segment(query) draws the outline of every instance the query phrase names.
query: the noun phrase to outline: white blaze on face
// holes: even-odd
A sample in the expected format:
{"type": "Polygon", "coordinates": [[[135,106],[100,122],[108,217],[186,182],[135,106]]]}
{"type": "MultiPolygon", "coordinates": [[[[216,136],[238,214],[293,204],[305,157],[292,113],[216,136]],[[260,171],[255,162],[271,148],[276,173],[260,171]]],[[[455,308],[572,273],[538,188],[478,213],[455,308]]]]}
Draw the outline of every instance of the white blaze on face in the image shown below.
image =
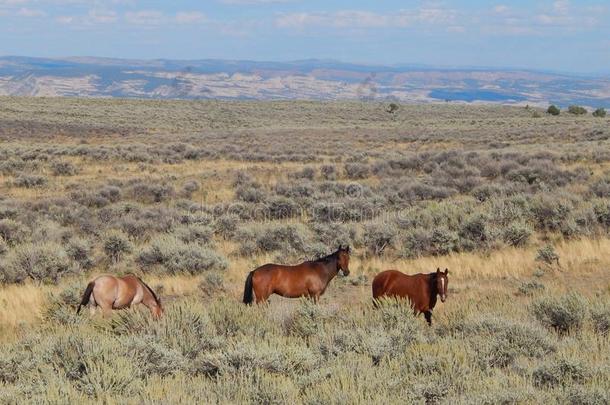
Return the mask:
{"type": "Polygon", "coordinates": [[[444,300],[445,298],[445,285],[444,278],[441,277],[441,292],[440,290],[441,295],[441,299],[444,300]]]}

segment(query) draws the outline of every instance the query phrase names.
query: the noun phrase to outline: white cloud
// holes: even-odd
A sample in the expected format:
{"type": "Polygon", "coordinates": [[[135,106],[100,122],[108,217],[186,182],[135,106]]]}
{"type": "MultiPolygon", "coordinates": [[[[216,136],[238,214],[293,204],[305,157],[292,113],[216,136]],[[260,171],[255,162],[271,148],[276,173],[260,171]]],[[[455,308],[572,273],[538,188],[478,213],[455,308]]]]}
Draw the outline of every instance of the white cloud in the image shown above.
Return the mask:
{"type": "Polygon", "coordinates": [[[67,16],[63,15],[65,16],[59,16],[54,19],[58,22],[58,23],[63,25],[67,25],[71,24],[75,22],[75,17],[73,16],[67,16]]]}
{"type": "Polygon", "coordinates": [[[493,9],[494,13],[499,14],[503,14],[507,13],[510,9],[508,6],[504,5],[496,5],[493,9]]]}
{"type": "Polygon", "coordinates": [[[176,13],[175,18],[175,22],[179,24],[194,24],[201,23],[206,21],[206,17],[203,13],[195,11],[185,11],[176,13]]]}
{"type": "Polygon", "coordinates": [[[47,15],[44,11],[37,9],[32,9],[24,7],[25,8],[20,8],[16,13],[17,16],[30,18],[43,17],[47,15]]]}
{"type": "Polygon", "coordinates": [[[129,12],[125,13],[124,18],[126,22],[136,25],[149,26],[169,25],[174,24],[182,25],[193,24],[198,24],[207,21],[205,14],[197,11],[180,11],[173,15],[166,14],[160,11],[154,10],[141,10],[143,11],[129,12]]]}
{"type": "Polygon", "coordinates": [[[454,10],[446,9],[441,7],[425,6],[414,10],[401,10],[392,14],[381,14],[367,11],[353,10],[346,10],[329,13],[322,12],[316,13],[307,12],[299,13],[282,14],[276,17],[275,22],[276,26],[283,28],[290,28],[303,29],[309,26],[322,26],[338,28],[398,28],[410,26],[417,23],[434,25],[435,24],[451,24],[455,19],[457,14],[454,10]]]}
{"type": "Polygon", "coordinates": [[[104,24],[113,23],[118,20],[118,16],[116,12],[111,10],[90,10],[87,16],[88,21],[93,24],[104,24]]]}
{"type": "Polygon", "coordinates": [[[568,15],[570,8],[569,1],[567,0],[558,0],[553,3],[553,8],[554,12],[560,15],[568,15]]]}
{"type": "Polygon", "coordinates": [[[290,3],[296,1],[294,0],[221,0],[220,2],[224,4],[233,5],[258,5],[269,4],[286,3],[290,3]]]}
{"type": "Polygon", "coordinates": [[[166,20],[166,16],[162,12],[155,10],[141,10],[143,11],[127,12],[125,15],[125,20],[129,23],[137,25],[159,25],[163,24],[166,20]]]}

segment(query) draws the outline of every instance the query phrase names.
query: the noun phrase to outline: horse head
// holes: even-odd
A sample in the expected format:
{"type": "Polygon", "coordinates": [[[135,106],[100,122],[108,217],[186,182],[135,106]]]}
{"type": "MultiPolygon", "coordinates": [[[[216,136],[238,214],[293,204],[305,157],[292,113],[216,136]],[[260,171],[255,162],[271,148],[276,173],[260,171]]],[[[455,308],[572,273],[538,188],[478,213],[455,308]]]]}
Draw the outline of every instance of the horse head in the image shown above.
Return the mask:
{"type": "Polygon", "coordinates": [[[163,307],[162,306],[161,301],[158,297],[156,300],[156,305],[151,306],[151,309],[150,309],[152,313],[154,318],[159,319],[163,315],[164,311],[163,307]]]}
{"type": "Polygon", "coordinates": [[[337,257],[337,269],[341,271],[345,277],[350,274],[349,268],[350,250],[349,244],[344,248],[340,245],[336,253],[337,257]]]}
{"type": "Polygon", "coordinates": [[[437,268],[436,275],[436,286],[439,297],[440,295],[441,302],[445,302],[447,296],[448,280],[448,271],[447,267],[443,273],[440,269],[441,268],[437,268]]]}

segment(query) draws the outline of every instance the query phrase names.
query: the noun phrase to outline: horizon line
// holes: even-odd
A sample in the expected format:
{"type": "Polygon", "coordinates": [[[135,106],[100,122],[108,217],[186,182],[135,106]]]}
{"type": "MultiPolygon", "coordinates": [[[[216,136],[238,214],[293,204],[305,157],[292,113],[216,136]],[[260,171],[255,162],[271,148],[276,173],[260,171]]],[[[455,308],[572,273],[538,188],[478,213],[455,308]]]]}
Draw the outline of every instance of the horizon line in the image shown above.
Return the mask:
{"type": "MultiPolygon", "coordinates": [[[[514,66],[457,65],[440,65],[412,62],[384,63],[359,62],[347,61],[329,58],[317,58],[313,57],[300,59],[282,60],[268,60],[212,58],[187,58],[189,59],[160,57],[152,58],[133,58],[104,56],[82,55],[60,56],[40,56],[1,54],[0,59],[5,58],[43,59],[52,60],[97,59],[106,60],[150,62],[161,61],[180,62],[184,63],[191,62],[222,62],[272,64],[293,64],[313,62],[348,65],[359,67],[368,67],[378,69],[420,68],[420,69],[453,71],[466,70],[497,71],[515,71],[530,72],[583,77],[610,78],[610,72],[592,72],[555,70],[547,68],[533,68],[514,66]]],[[[85,62],[79,62],[77,63],[88,64],[85,62]]]]}

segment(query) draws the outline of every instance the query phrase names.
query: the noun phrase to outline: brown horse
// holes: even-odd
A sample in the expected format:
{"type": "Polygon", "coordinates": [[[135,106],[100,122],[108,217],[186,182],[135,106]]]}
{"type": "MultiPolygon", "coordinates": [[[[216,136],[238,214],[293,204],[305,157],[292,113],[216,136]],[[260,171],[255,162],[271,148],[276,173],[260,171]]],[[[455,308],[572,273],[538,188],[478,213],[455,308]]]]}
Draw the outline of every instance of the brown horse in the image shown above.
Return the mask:
{"type": "Polygon", "coordinates": [[[163,309],[160,300],[151,288],[138,277],[134,275],[128,275],[121,277],[117,277],[110,275],[102,275],[90,282],[87,286],[76,313],[79,314],[82,306],[92,303],[91,312],[94,313],[96,305],[101,308],[104,317],[108,316],[111,310],[128,308],[132,305],[141,303],[148,307],[155,318],[159,318],[163,314],[163,309]]]}
{"type": "Polygon", "coordinates": [[[379,273],[374,279],[372,285],[373,299],[377,300],[382,297],[408,298],[410,301],[416,315],[423,312],[428,325],[432,325],[432,313],[437,301],[437,295],[440,295],[441,302],[445,302],[447,296],[448,278],[448,268],[443,273],[438,267],[436,272],[424,274],[407,275],[395,270],[389,270],[379,273]]]}
{"type": "Polygon", "coordinates": [[[308,261],[293,266],[273,264],[265,264],[250,272],[246,279],[243,298],[243,303],[252,304],[255,295],[257,303],[264,302],[274,293],[284,297],[295,298],[304,296],[312,298],[316,303],[325,291],[331,280],[341,271],[345,276],[349,275],[349,254],[350,250],[349,246],[345,248],[339,247],[337,251],[329,255],[313,261],[308,261]]]}

